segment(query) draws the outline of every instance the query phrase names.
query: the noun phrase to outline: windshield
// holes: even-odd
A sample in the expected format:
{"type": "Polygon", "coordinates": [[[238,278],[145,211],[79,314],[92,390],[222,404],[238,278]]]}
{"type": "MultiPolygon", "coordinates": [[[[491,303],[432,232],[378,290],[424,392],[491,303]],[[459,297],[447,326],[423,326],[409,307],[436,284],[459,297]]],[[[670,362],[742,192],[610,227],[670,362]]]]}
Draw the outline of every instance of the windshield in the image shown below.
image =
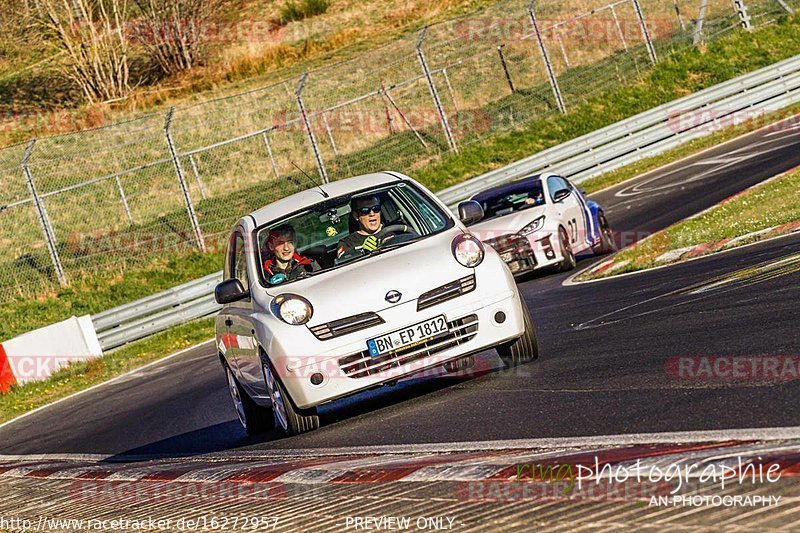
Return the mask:
{"type": "Polygon", "coordinates": [[[453,226],[452,218],[425,194],[411,183],[400,182],[390,185],[329,199],[305,210],[258,228],[256,235],[263,283],[267,286],[280,285],[320,273],[354,261],[363,260],[387,250],[405,245],[453,226]]]}
{"type": "Polygon", "coordinates": [[[545,204],[544,192],[541,181],[537,179],[500,187],[482,193],[473,199],[479,202],[483,208],[485,214],[481,221],[510,214],[517,211],[545,204]]]}

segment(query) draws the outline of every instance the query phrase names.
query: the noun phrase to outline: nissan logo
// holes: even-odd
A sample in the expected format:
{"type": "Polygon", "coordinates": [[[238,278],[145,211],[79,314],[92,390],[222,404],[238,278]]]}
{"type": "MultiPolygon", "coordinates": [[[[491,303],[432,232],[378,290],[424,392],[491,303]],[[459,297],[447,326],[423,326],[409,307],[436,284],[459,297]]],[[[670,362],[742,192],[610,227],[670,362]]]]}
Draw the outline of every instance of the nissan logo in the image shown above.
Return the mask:
{"type": "Polygon", "coordinates": [[[394,290],[388,291],[385,296],[385,300],[390,303],[396,303],[401,300],[402,295],[399,291],[394,290]]]}

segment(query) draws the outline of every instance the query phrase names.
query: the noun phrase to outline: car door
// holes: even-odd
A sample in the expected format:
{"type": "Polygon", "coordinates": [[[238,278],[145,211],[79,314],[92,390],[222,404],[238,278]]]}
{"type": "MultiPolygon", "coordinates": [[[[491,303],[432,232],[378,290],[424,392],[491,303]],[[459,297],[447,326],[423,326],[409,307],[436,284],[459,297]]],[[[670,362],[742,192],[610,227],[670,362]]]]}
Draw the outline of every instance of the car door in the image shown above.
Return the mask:
{"type": "MultiPolygon", "coordinates": [[[[234,354],[243,385],[252,391],[262,392],[264,381],[259,360],[253,320],[253,304],[250,298],[245,299],[229,304],[227,308],[229,330],[229,334],[235,347],[230,348],[234,354]]],[[[244,228],[238,226],[233,232],[233,248],[232,277],[238,279],[242,284],[245,290],[251,290],[251,281],[248,272],[247,263],[249,247],[246,241],[244,228]]]]}
{"type": "Polygon", "coordinates": [[[574,250],[577,251],[583,247],[586,235],[586,223],[582,205],[576,193],[565,179],[558,176],[551,176],[547,179],[548,193],[562,224],[567,231],[569,238],[574,250]],[[569,191],[569,196],[557,202],[555,199],[558,193],[563,190],[569,191]]]}

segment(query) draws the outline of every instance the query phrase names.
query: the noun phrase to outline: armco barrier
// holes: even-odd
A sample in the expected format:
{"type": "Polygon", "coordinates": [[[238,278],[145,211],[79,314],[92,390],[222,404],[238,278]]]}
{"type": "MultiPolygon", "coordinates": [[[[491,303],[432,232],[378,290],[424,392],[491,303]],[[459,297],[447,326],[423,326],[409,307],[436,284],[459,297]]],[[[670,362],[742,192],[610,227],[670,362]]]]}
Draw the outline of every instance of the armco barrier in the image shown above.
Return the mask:
{"type": "MultiPolygon", "coordinates": [[[[556,172],[578,183],[589,178],[664,152],[684,143],[713,132],[715,123],[728,121],[738,113],[747,112],[747,119],[800,102],[800,55],[789,59],[671,102],[619,122],[441,191],[438,196],[451,208],[485,188],[538,172],[549,171],[556,172]],[[688,127],[682,128],[680,117],[692,113],[693,119],[688,127]]],[[[109,349],[145,337],[186,321],[211,315],[220,309],[213,299],[213,288],[223,275],[219,272],[200,279],[99,314],[92,316],[103,350],[109,349]]]]}

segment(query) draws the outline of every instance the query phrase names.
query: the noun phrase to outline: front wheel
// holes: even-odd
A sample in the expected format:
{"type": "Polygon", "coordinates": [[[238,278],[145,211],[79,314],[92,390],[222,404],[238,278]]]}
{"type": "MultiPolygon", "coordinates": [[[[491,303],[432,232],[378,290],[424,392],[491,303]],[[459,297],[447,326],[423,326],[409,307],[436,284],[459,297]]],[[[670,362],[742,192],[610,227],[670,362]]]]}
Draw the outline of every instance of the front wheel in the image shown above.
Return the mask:
{"type": "Polygon", "coordinates": [[[274,427],[274,420],[272,410],[264,408],[256,404],[247,394],[238,382],[229,366],[225,364],[225,369],[229,391],[239,421],[248,435],[255,435],[274,427]]]}
{"type": "Polygon", "coordinates": [[[497,352],[501,359],[508,368],[522,364],[538,359],[538,342],[536,332],[532,322],[526,302],[522,301],[522,310],[524,322],[524,332],[519,338],[504,344],[497,347],[497,352]]]}
{"type": "Polygon", "coordinates": [[[269,397],[272,404],[272,410],[279,427],[288,435],[294,435],[318,429],[320,425],[319,418],[315,408],[307,409],[302,409],[295,407],[275,372],[273,366],[266,356],[262,353],[261,358],[263,371],[269,397]]]}
{"type": "Polygon", "coordinates": [[[559,265],[559,271],[569,271],[574,269],[577,265],[576,257],[572,248],[569,236],[566,230],[562,226],[559,229],[559,235],[561,247],[561,251],[563,259],[559,265]]]}

